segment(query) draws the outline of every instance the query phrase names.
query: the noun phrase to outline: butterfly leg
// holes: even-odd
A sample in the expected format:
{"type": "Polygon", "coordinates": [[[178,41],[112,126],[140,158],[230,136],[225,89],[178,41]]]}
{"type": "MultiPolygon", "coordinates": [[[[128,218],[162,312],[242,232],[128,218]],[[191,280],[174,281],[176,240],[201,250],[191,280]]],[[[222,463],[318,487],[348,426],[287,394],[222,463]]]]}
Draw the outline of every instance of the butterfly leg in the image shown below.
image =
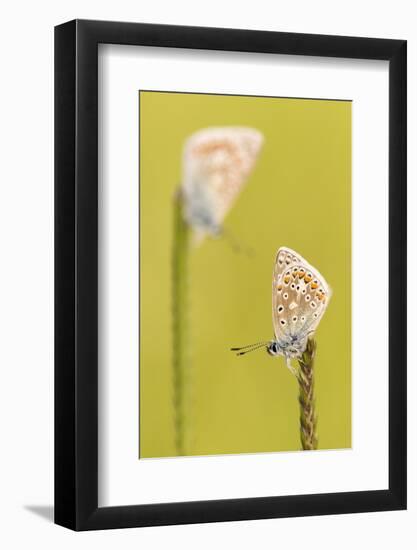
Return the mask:
{"type": "Polygon", "coordinates": [[[289,355],[287,355],[286,358],[286,365],[287,367],[294,376],[298,377],[298,375],[297,370],[293,367],[291,363],[291,359],[289,355]]]}

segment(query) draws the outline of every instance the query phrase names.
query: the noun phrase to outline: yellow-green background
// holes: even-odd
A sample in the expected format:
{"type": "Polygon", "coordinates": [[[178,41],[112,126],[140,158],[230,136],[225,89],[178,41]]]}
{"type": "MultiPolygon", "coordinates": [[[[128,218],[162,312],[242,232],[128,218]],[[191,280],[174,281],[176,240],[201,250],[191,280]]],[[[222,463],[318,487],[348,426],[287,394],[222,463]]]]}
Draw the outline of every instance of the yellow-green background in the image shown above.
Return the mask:
{"type": "Polygon", "coordinates": [[[289,246],[301,254],[324,275],[333,290],[333,297],[316,333],[318,346],[316,364],[316,402],[318,417],[319,449],[344,448],[351,446],[351,102],[337,101],[147,92],[140,92],[140,415],[140,457],[175,456],[173,411],[171,310],[171,256],[173,215],[172,198],[181,178],[181,158],[184,139],[203,127],[236,125],[256,128],[263,133],[265,140],[259,160],[244,189],[225,221],[225,226],[243,243],[254,250],[253,258],[234,251],[226,239],[207,239],[192,253],[190,298],[192,331],[193,387],[190,422],[189,454],[198,455],[299,450],[298,384],[286,367],[282,357],[270,357],[263,350],[237,358],[228,348],[271,338],[273,334],[271,315],[271,279],[275,253],[280,246],[289,246]]]}

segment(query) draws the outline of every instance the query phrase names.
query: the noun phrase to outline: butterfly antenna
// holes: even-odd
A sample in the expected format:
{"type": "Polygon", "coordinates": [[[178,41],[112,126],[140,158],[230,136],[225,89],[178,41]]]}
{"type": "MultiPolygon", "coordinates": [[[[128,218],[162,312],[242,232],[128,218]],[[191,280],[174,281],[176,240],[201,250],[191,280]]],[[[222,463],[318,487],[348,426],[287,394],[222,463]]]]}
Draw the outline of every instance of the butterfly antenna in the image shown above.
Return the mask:
{"type": "Polygon", "coordinates": [[[236,353],[236,355],[240,356],[257,350],[265,347],[265,344],[263,344],[256,347],[242,351],[236,353]]]}
{"type": "Polygon", "coordinates": [[[252,351],[254,351],[269,344],[268,340],[265,342],[260,342],[245,346],[242,347],[238,347],[230,348],[232,352],[233,351],[237,352],[236,355],[243,355],[252,351]]]}
{"type": "Polygon", "coordinates": [[[231,247],[234,252],[239,254],[242,253],[249,257],[253,257],[255,254],[253,248],[242,243],[235,236],[229,229],[222,228],[222,234],[231,247]]]}
{"type": "Polygon", "coordinates": [[[265,341],[267,342],[262,342],[252,343],[252,344],[240,347],[235,347],[229,349],[232,351],[238,351],[250,348],[259,346],[260,345],[265,345],[269,343],[269,342],[265,341]]]}

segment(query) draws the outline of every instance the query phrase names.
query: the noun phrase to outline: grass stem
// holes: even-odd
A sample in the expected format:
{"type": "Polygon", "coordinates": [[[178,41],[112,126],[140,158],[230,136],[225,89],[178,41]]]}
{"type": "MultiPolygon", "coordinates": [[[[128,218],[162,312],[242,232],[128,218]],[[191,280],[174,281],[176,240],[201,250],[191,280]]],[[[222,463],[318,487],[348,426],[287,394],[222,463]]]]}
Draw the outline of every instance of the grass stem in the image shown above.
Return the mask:
{"type": "Polygon", "coordinates": [[[316,450],[318,445],[317,426],[317,417],[315,409],[314,384],[314,362],[316,350],[316,342],[313,338],[309,339],[305,350],[302,356],[299,360],[299,371],[298,375],[299,389],[300,421],[300,439],[303,450],[316,450]]]}
{"type": "Polygon", "coordinates": [[[189,260],[191,229],[184,219],[181,194],[179,192],[174,198],[174,217],[172,263],[172,274],[173,352],[174,404],[175,414],[175,441],[177,456],[186,455],[187,399],[189,387],[190,366],[190,337],[189,314],[189,260]]]}

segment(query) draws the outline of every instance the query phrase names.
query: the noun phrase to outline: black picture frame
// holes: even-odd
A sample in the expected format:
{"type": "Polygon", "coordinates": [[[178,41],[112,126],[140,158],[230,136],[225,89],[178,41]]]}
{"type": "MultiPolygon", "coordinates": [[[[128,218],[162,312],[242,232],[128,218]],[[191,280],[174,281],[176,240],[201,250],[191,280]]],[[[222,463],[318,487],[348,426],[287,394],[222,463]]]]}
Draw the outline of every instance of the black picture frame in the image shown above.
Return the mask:
{"type": "Polygon", "coordinates": [[[86,530],[270,518],[394,510],[406,509],[406,40],[394,40],[211,28],[204,28],[98,21],[74,20],[55,27],[55,523],[76,530],[86,530]],[[389,61],[389,281],[395,280],[395,288],[389,283],[389,488],[385,490],[236,499],[110,507],[98,506],[98,254],[98,45],[106,43],[209,50],[232,51],[380,60],[389,61]]]}

